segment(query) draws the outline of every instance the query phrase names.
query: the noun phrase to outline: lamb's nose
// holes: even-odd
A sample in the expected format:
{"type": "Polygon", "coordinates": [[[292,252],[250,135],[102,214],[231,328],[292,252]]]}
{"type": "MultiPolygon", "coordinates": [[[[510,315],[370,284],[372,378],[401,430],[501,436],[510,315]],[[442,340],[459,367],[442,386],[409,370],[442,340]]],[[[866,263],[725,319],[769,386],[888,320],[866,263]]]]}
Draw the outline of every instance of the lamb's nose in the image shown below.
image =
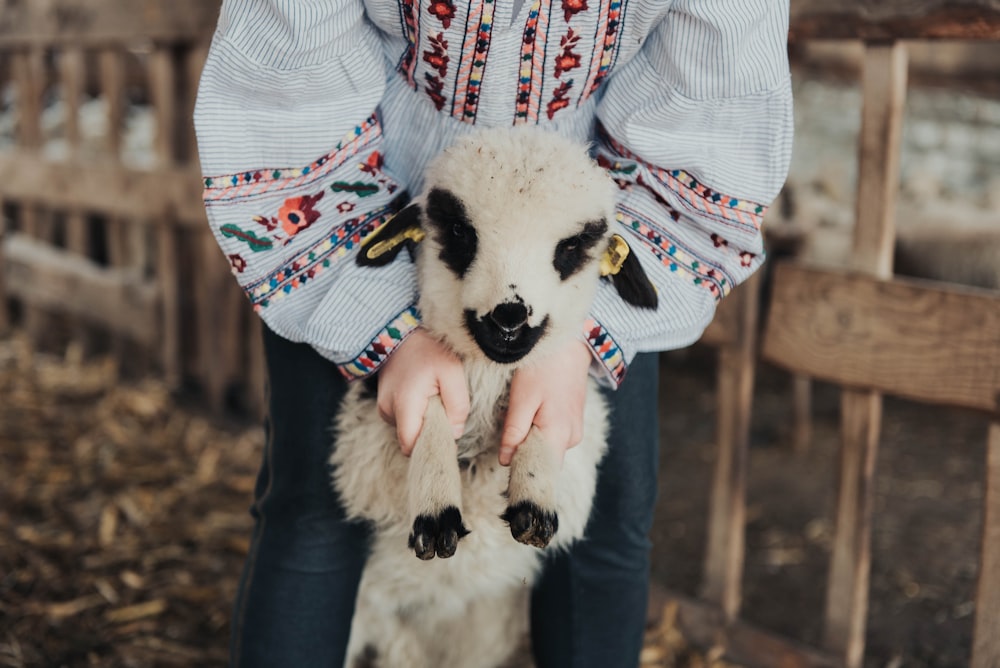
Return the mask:
{"type": "Polygon", "coordinates": [[[527,323],[528,311],[524,304],[520,303],[512,302],[498,305],[489,315],[490,320],[500,328],[505,333],[513,333],[517,331],[527,323]]]}

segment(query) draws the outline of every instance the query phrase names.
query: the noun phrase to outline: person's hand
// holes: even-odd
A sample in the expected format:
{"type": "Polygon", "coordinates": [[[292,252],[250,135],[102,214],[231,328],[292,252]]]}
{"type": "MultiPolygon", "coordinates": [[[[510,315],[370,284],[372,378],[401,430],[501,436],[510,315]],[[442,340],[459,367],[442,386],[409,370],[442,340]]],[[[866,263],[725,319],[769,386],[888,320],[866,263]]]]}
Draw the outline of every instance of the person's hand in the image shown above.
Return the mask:
{"type": "Polygon", "coordinates": [[[499,461],[501,465],[508,466],[517,448],[525,439],[532,425],[537,426],[545,440],[558,450],[561,460],[567,450],[580,442],[583,435],[583,417],[589,368],[592,358],[589,348],[583,341],[573,340],[553,355],[533,365],[523,367],[515,372],[511,385],[509,405],[502,434],[499,461]]]}
{"type": "Polygon", "coordinates": [[[404,455],[409,456],[421,429],[429,398],[439,394],[447,416],[453,427],[456,440],[463,433],[470,406],[469,394],[461,361],[446,346],[419,327],[405,339],[379,370],[377,403],[379,414],[386,422],[395,426],[400,447],[404,455]]]}

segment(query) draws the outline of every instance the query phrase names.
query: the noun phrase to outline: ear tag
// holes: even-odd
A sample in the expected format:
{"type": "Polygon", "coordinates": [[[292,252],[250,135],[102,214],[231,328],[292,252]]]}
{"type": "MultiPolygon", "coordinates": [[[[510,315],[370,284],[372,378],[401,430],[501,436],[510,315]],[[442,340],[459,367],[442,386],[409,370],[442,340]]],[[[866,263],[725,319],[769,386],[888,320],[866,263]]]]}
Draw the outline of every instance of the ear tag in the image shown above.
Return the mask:
{"type": "Polygon", "coordinates": [[[409,240],[415,243],[419,243],[425,238],[425,233],[418,227],[408,227],[394,236],[384,240],[377,240],[378,236],[378,231],[368,238],[363,245],[365,249],[365,257],[371,261],[390,251],[409,240]]]}
{"type": "Polygon", "coordinates": [[[618,234],[614,234],[609,241],[608,247],[600,261],[600,275],[603,277],[611,275],[617,275],[624,264],[630,252],[630,249],[625,240],[618,234]]]}

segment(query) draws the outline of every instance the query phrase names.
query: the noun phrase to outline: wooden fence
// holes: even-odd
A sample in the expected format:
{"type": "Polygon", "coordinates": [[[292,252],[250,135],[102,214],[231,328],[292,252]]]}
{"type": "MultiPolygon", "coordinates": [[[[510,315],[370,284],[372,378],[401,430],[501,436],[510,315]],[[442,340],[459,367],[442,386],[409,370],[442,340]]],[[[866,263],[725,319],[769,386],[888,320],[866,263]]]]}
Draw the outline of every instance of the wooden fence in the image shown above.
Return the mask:
{"type": "Polygon", "coordinates": [[[744,622],[739,616],[744,553],[746,472],[759,309],[758,283],[743,285],[725,302],[704,341],[719,347],[717,439],[719,449],[712,490],[702,591],[698,601],[670,593],[667,600],[679,607],[678,623],[690,640],[703,646],[722,646],[730,658],[760,668],[828,666],[860,667],[863,663],[869,579],[874,473],[884,393],[933,404],[956,406],[981,411],[991,418],[987,447],[982,543],[972,657],[972,668],[1000,668],[1000,462],[1000,293],[893,278],[894,206],[898,188],[902,116],[907,86],[907,56],[903,41],[941,38],[1000,40],[1000,0],[926,1],[792,0],[790,40],[855,39],[864,41],[863,102],[852,272],[819,271],[788,263],[776,267],[762,346],[763,358],[796,374],[797,414],[794,419],[800,433],[807,430],[805,397],[810,376],[842,385],[842,441],[834,543],[827,583],[823,642],[820,648],[805,647],[744,622]]]}
{"type": "Polygon", "coordinates": [[[198,79],[218,13],[219,0],[56,0],[42,3],[0,0],[0,87],[11,82],[16,99],[16,140],[13,147],[0,149],[0,199],[9,227],[5,230],[0,277],[0,325],[8,318],[4,295],[22,304],[22,325],[35,337],[50,331],[54,312],[71,317],[78,333],[85,328],[90,339],[108,337],[121,358],[132,359],[153,353],[165,378],[173,387],[192,380],[201,386],[212,408],[220,408],[233,388],[251,388],[247,398],[259,404],[263,370],[257,349],[259,328],[208,231],[200,195],[201,183],[191,118],[198,79]],[[155,126],[153,142],[140,167],[124,162],[124,126],[136,109],[150,110],[155,126]],[[82,138],[81,103],[96,98],[104,101],[103,138],[97,150],[82,138]],[[41,121],[56,100],[61,101],[62,155],[54,160],[41,121]]]}

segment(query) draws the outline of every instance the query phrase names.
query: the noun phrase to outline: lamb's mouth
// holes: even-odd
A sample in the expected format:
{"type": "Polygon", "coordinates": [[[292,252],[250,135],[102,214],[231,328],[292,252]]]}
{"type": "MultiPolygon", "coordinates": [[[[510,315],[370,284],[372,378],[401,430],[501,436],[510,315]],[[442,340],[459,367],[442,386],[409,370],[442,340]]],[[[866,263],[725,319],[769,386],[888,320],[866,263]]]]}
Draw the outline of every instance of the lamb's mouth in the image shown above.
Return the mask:
{"type": "Polygon", "coordinates": [[[548,316],[537,326],[524,325],[513,331],[499,327],[487,316],[479,317],[471,308],[464,311],[466,328],[486,357],[497,363],[508,364],[519,361],[531,351],[546,332],[549,320],[548,316]]]}

